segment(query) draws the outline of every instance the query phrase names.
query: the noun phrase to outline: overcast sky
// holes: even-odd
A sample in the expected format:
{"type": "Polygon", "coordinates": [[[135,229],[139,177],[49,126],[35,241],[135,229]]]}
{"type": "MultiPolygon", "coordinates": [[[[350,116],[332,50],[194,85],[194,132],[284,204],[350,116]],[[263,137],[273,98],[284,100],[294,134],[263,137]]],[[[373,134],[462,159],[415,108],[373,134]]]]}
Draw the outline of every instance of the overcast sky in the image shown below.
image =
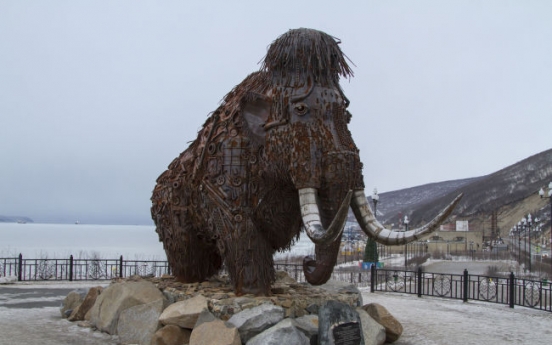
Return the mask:
{"type": "Polygon", "coordinates": [[[487,175],[552,147],[552,1],[296,1],[34,1],[0,1],[0,215],[26,215],[40,222],[65,222],[150,224],[150,196],[157,177],[196,136],[196,132],[226,93],[250,73],[257,70],[269,44],[288,29],[307,27],[324,31],[342,40],[341,49],[354,63],[355,78],[342,81],[353,115],[351,130],[363,159],[367,195],[376,186],[381,193],[429,183],[487,175]]]}

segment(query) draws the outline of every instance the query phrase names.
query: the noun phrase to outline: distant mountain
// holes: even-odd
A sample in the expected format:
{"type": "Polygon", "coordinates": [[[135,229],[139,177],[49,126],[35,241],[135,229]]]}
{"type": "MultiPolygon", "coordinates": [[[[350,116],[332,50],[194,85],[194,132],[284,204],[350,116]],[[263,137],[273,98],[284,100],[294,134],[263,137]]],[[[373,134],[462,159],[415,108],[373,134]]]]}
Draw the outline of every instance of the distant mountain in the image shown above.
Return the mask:
{"type": "MultiPolygon", "coordinates": [[[[421,206],[446,196],[464,186],[482,179],[482,177],[472,178],[433,183],[401,190],[383,193],[379,194],[379,201],[376,209],[379,222],[387,223],[391,222],[398,223],[399,213],[402,219],[405,215],[411,216],[413,210],[419,210],[421,206]]],[[[370,204],[373,208],[373,202],[370,196],[370,204]]]]}
{"type": "Polygon", "coordinates": [[[9,222],[13,223],[20,222],[32,223],[33,221],[32,219],[28,217],[18,216],[6,216],[0,215],[0,222],[9,222]]]}
{"type": "MultiPolygon", "coordinates": [[[[552,179],[552,149],[532,156],[492,174],[481,177],[435,183],[420,186],[386,193],[381,193],[377,207],[378,220],[387,224],[399,224],[399,218],[408,215],[411,226],[417,226],[430,220],[459,193],[465,194],[451,216],[467,220],[488,216],[494,211],[499,211],[505,207],[515,207],[531,196],[535,196],[539,189],[548,185],[552,179]]],[[[546,223],[545,227],[550,224],[550,207],[542,207],[541,203],[527,208],[546,223]]],[[[374,206],[370,196],[370,205],[374,206]]]]}

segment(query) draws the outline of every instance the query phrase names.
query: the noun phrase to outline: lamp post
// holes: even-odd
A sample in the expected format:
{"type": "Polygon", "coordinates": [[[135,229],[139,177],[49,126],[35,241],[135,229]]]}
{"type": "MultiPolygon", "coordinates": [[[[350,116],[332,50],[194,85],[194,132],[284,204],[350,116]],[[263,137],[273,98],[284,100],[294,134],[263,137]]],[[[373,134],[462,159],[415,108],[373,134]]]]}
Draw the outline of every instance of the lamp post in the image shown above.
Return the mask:
{"type": "Polygon", "coordinates": [[[377,188],[374,188],[372,198],[372,200],[374,204],[374,217],[377,218],[377,204],[379,200],[379,196],[378,193],[377,188]]]}
{"type": "Polygon", "coordinates": [[[519,221],[517,225],[516,223],[516,230],[518,237],[518,265],[521,266],[521,258],[520,254],[521,240],[521,221],[519,221]]]}
{"type": "MultiPolygon", "coordinates": [[[[551,229],[550,234],[549,253],[549,257],[552,257],[552,182],[550,182],[548,186],[548,191],[547,191],[550,203],[551,209],[551,229]]],[[[541,198],[544,198],[546,195],[545,191],[542,187],[539,191],[539,194],[541,198]]],[[[552,270],[552,266],[551,264],[551,268],[552,270]]]]}
{"type": "MultiPolygon", "coordinates": [[[[374,218],[377,219],[377,204],[379,201],[379,197],[377,189],[378,188],[374,188],[373,192],[372,199],[374,206],[374,218]]],[[[374,249],[376,252],[376,256],[379,260],[379,256],[377,252],[378,248],[377,242],[373,244],[374,249]]],[[[369,241],[372,241],[370,238],[369,241]]]]}
{"type": "MultiPolygon", "coordinates": [[[[404,218],[405,232],[408,231],[408,226],[409,220],[407,216],[406,214],[404,218]]],[[[405,269],[407,266],[407,243],[405,243],[405,269]]]]}
{"type": "MultiPolygon", "coordinates": [[[[365,244],[363,262],[369,262],[376,266],[379,260],[378,249],[378,244],[370,237],[368,237],[365,244]]],[[[376,187],[374,190],[372,197],[372,200],[374,204],[374,218],[376,218],[377,212],[377,204],[379,200],[379,196],[378,196],[376,187]]]]}
{"type": "Polygon", "coordinates": [[[527,219],[528,230],[529,236],[528,234],[529,246],[529,272],[531,275],[532,267],[532,252],[531,248],[532,242],[531,243],[532,219],[531,214],[528,214],[527,219]]]}
{"type": "MultiPolygon", "coordinates": [[[[540,222],[541,220],[537,217],[535,217],[533,221],[533,238],[536,243],[535,248],[535,257],[540,254],[540,258],[541,258],[538,271],[539,271],[539,276],[541,272],[542,274],[542,251],[540,237],[540,222]]],[[[537,259],[535,262],[538,263],[537,259]]]]}
{"type": "Polygon", "coordinates": [[[524,271],[527,271],[527,218],[525,217],[523,217],[521,221],[522,222],[522,226],[524,241],[524,271]]]}
{"type": "Polygon", "coordinates": [[[510,233],[510,245],[509,245],[511,253],[515,256],[515,238],[516,230],[515,225],[511,228],[510,233]]]}

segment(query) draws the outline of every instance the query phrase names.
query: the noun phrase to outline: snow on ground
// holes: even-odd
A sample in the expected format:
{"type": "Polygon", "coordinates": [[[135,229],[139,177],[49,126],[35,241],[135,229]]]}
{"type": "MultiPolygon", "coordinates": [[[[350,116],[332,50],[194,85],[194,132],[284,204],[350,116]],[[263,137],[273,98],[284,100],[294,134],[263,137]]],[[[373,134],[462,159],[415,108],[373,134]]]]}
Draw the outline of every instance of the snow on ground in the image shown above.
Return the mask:
{"type": "Polygon", "coordinates": [[[7,284],[2,284],[1,286],[20,289],[71,289],[88,288],[98,286],[106,287],[111,284],[111,280],[90,280],[86,281],[72,281],[74,282],[66,281],[24,281],[7,284]]]}
{"type": "Polygon", "coordinates": [[[34,345],[113,345],[117,344],[117,338],[104,333],[97,332],[93,332],[88,328],[83,328],[60,317],[59,307],[52,307],[25,309],[16,309],[0,307],[0,345],[7,345],[17,344],[34,345]]]}
{"type": "MultiPolygon", "coordinates": [[[[404,330],[402,337],[395,344],[399,345],[470,344],[542,344],[552,337],[552,313],[517,306],[514,310],[507,306],[485,302],[470,301],[466,303],[456,300],[427,297],[418,298],[414,295],[382,292],[370,293],[368,288],[360,288],[365,304],[376,302],[384,306],[402,323],[404,330]]],[[[117,337],[83,328],[60,317],[59,307],[27,308],[10,308],[4,303],[0,303],[0,345],[16,344],[37,345],[68,345],[72,344],[95,345],[117,345],[117,337]]],[[[27,290],[32,288],[49,289],[73,289],[108,284],[104,282],[45,282],[37,283],[27,282],[0,286],[0,298],[7,289],[21,289],[21,295],[25,295],[27,290]]]]}
{"type": "Polygon", "coordinates": [[[552,336],[552,313],[521,307],[512,309],[507,306],[484,302],[470,301],[466,303],[456,300],[427,297],[418,298],[414,295],[391,293],[370,293],[369,289],[363,288],[362,292],[364,304],[373,303],[378,303],[382,305],[401,322],[404,328],[402,337],[394,345],[472,344],[540,344],[547,343],[552,336]]]}
{"type": "Polygon", "coordinates": [[[518,265],[516,261],[506,260],[491,261],[483,260],[473,261],[469,260],[463,261],[439,260],[428,260],[422,265],[425,272],[445,274],[463,274],[464,269],[467,269],[470,275],[486,275],[488,272],[490,267],[496,267],[501,274],[507,274],[511,272],[517,272],[518,268],[518,265]]]}
{"type": "Polygon", "coordinates": [[[107,286],[110,281],[99,281],[93,282],[18,282],[14,284],[8,284],[0,285],[0,345],[22,344],[29,345],[68,345],[72,344],[95,345],[117,345],[117,338],[98,332],[93,332],[89,329],[80,327],[78,325],[61,318],[59,307],[68,292],[77,289],[100,285],[107,286]]]}

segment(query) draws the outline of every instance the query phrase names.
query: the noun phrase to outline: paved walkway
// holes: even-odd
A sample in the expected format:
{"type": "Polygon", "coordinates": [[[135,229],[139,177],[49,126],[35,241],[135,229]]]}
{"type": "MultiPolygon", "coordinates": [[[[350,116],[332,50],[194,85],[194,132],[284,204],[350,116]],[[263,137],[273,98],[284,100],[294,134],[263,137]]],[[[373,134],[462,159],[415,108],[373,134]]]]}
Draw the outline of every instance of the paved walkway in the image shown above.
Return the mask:
{"type": "Polygon", "coordinates": [[[370,293],[368,289],[363,295],[364,304],[375,302],[382,305],[401,322],[404,328],[403,336],[393,345],[435,345],[464,344],[468,345],[497,344],[547,344],[552,337],[552,313],[523,307],[516,307],[512,309],[507,306],[486,302],[470,301],[466,303],[456,300],[428,297],[419,298],[415,295],[392,293],[370,293]]]}
{"type": "MultiPolygon", "coordinates": [[[[98,332],[93,332],[87,328],[82,328],[73,323],[61,318],[59,307],[64,298],[70,291],[87,286],[95,286],[99,284],[83,283],[69,283],[41,284],[33,283],[26,284],[0,285],[0,345],[77,345],[117,345],[117,338],[98,332]]],[[[100,284],[105,285],[105,281],[100,284]]]]}

